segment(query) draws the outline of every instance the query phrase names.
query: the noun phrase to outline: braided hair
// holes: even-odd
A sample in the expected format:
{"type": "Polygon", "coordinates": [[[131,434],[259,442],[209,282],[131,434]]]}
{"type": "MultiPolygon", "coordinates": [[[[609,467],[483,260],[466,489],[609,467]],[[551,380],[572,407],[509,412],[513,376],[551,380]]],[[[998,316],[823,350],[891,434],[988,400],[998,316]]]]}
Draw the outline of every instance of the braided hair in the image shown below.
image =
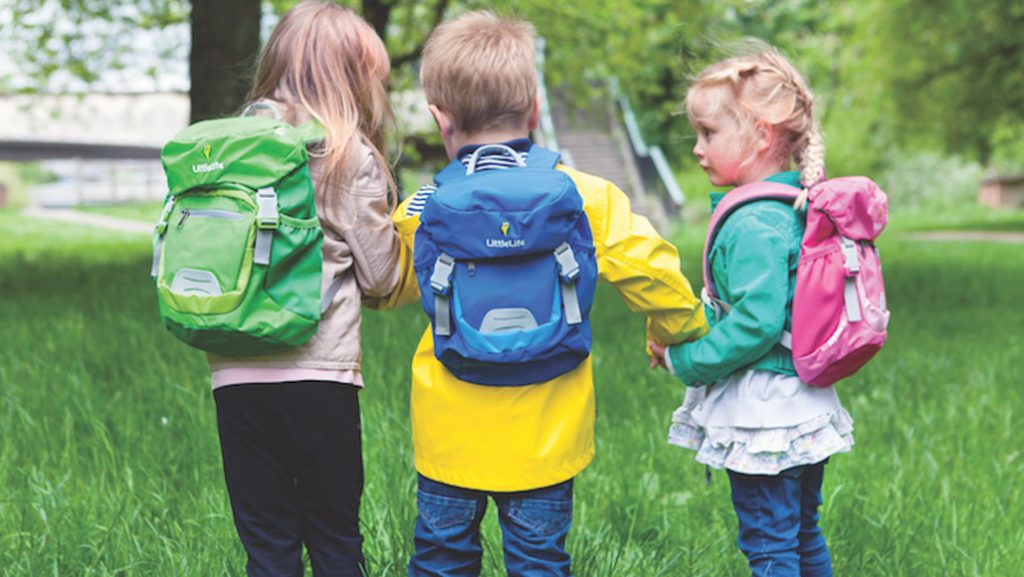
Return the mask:
{"type": "Polygon", "coordinates": [[[688,91],[685,104],[688,116],[692,119],[724,108],[746,127],[752,127],[758,122],[766,123],[775,129],[781,137],[773,152],[783,160],[793,159],[800,172],[803,190],[794,205],[799,210],[806,205],[808,189],[824,178],[825,145],[823,137],[814,116],[814,96],[803,77],[793,64],[775,48],[757,40],[753,44],[755,51],[749,54],[732,57],[708,66],[695,79],[688,91]],[[705,110],[694,110],[699,106],[705,110]]]}

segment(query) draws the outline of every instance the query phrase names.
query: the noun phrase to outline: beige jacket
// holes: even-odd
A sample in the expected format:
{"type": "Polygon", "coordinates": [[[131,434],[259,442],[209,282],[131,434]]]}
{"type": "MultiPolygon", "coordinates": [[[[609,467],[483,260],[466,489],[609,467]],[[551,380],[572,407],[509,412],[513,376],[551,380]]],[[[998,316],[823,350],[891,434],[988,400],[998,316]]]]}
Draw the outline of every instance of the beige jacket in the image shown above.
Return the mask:
{"type": "MultiPolygon", "coordinates": [[[[280,369],[321,369],[359,372],[361,358],[360,337],[361,296],[384,296],[395,289],[399,276],[399,246],[388,209],[388,179],[374,159],[368,145],[359,142],[353,152],[359,160],[354,178],[342,184],[330,194],[340,199],[330,211],[317,197],[316,210],[324,232],[322,290],[325,294],[335,277],[341,279],[339,288],[322,318],[317,332],[305,345],[282,353],[256,357],[229,357],[208,354],[211,371],[215,373],[222,369],[249,369],[264,370],[271,376],[280,369]]],[[[314,188],[324,186],[325,181],[320,159],[312,156],[309,163],[314,188]]]]}

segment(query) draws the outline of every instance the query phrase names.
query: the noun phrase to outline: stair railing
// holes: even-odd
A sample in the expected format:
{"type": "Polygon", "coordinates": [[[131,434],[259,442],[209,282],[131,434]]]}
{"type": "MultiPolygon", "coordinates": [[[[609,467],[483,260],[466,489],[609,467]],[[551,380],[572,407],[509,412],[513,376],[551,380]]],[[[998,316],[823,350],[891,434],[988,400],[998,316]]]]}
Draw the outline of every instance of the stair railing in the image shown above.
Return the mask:
{"type": "Polygon", "coordinates": [[[559,147],[545,80],[545,54],[546,42],[544,38],[536,37],[536,59],[538,75],[538,90],[540,102],[540,122],[538,128],[535,132],[535,139],[537,143],[551,150],[562,153],[562,163],[571,166],[576,166],[569,150],[563,150],[559,147]]]}
{"type": "Polygon", "coordinates": [[[620,88],[618,78],[610,77],[609,84],[613,98],[622,115],[630,146],[645,185],[650,190],[656,189],[662,191],[664,200],[668,201],[676,212],[682,209],[685,203],[685,198],[661,148],[657,145],[648,145],[643,137],[633,109],[628,97],[620,88]]]}

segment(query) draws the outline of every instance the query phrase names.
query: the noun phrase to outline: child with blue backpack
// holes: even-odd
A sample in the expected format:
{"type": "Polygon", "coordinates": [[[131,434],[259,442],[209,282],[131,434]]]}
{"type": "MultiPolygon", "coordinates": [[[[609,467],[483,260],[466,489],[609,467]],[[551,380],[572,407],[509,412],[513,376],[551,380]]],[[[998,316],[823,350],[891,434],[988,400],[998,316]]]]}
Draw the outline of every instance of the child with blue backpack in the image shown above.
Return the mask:
{"type": "Polygon", "coordinates": [[[738,543],[755,576],[819,577],[833,574],[829,549],[817,523],[824,469],[831,455],[851,450],[853,422],[830,383],[858,369],[882,345],[888,314],[883,304],[866,299],[882,283],[872,242],[884,226],[885,196],[869,181],[860,177],[824,181],[824,144],[813,115],[813,95],[797,69],[774,48],[758,44],[758,50],[708,66],[695,80],[685,98],[686,111],[698,137],[693,152],[713,185],[738,187],[724,195],[712,193],[713,214],[705,255],[705,293],[711,324],[710,333],[697,341],[665,347],[653,342],[651,348],[687,386],[685,402],[674,413],[668,442],[697,451],[696,461],[728,472],[739,529],[738,543]],[[833,301],[840,315],[827,331],[808,331],[807,324],[829,319],[833,301]],[[839,261],[827,274],[806,273],[831,259],[839,261]],[[848,231],[866,223],[870,232],[859,237],[848,231]],[[864,332],[866,339],[847,340],[849,330],[864,332]],[[824,295],[826,277],[839,291],[824,295]],[[800,172],[786,172],[792,159],[800,172]],[[808,245],[827,240],[810,254],[808,245]],[[814,350],[803,356],[801,346],[814,350]]]}
{"type": "Polygon", "coordinates": [[[489,498],[494,500],[503,534],[505,565],[510,576],[570,575],[570,557],[564,545],[572,520],[573,480],[594,457],[595,402],[588,316],[598,278],[612,284],[632,310],[646,314],[648,339],[670,344],[698,337],[707,329],[701,306],[680,272],[677,249],[660,237],[645,218],[632,214],[627,196],[608,181],[561,165],[558,154],[531,143],[529,133],[538,125],[539,107],[533,26],[526,22],[501,18],[487,12],[471,12],[436,28],[425,46],[420,79],[451,164],[400,206],[393,218],[401,240],[402,277],[397,291],[379,305],[389,307],[420,298],[431,321],[413,357],[411,405],[414,448],[418,480],[415,552],[409,564],[410,576],[475,576],[481,571],[480,525],[489,498]]]}

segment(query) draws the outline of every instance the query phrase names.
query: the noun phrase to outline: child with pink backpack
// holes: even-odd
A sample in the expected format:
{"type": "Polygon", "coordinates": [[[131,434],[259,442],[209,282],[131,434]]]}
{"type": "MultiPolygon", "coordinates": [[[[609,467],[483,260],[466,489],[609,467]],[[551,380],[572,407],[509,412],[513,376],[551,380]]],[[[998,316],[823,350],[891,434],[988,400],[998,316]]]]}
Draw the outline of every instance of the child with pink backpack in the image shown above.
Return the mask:
{"type": "Polygon", "coordinates": [[[830,552],[817,523],[824,467],[831,455],[851,450],[853,423],[831,384],[861,368],[884,344],[888,319],[878,257],[873,242],[886,224],[886,196],[871,180],[861,177],[824,180],[824,144],[813,115],[813,96],[798,70],[775,49],[762,44],[756,53],[731,58],[708,67],[696,78],[686,97],[686,111],[698,137],[693,151],[713,185],[737,187],[725,194],[712,194],[712,215],[704,257],[705,300],[711,331],[700,340],[665,348],[652,342],[652,364],[661,363],[688,385],[684,404],[674,412],[668,442],[697,451],[696,460],[708,466],[728,470],[739,527],[739,543],[754,576],[831,576],[830,552]],[[800,172],[786,172],[792,160],[800,172]]]}

